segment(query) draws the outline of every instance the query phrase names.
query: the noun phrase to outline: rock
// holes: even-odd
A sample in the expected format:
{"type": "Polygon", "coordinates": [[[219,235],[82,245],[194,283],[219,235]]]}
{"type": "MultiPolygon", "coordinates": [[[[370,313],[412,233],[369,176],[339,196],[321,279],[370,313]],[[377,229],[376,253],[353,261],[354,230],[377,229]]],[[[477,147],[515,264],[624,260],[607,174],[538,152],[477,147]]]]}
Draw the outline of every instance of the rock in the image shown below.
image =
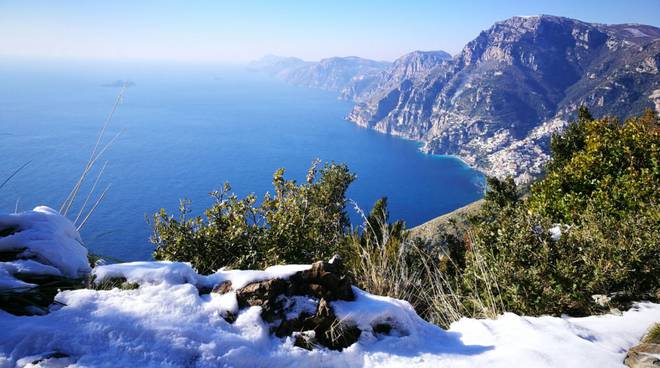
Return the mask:
{"type": "Polygon", "coordinates": [[[642,339],[640,344],[630,349],[624,361],[624,364],[632,368],[656,368],[660,367],[660,324],[656,322],[642,339]]]}
{"type": "Polygon", "coordinates": [[[238,289],[236,293],[237,300],[240,308],[244,308],[250,306],[262,306],[267,303],[274,303],[278,296],[284,294],[287,290],[288,282],[281,279],[272,279],[263,281],[251,283],[242,288],[238,289]]]}
{"type": "Polygon", "coordinates": [[[304,327],[306,323],[302,322],[308,318],[308,316],[298,316],[300,317],[282,321],[279,326],[275,330],[275,336],[280,337],[291,336],[297,333],[301,332],[305,330],[304,327]]]}
{"type": "Polygon", "coordinates": [[[282,322],[275,332],[278,337],[290,335],[296,336],[295,345],[306,349],[310,349],[315,346],[323,346],[333,350],[338,350],[340,351],[356,342],[361,334],[361,330],[353,325],[344,323],[337,319],[328,301],[321,299],[318,304],[316,315],[310,316],[303,316],[282,322]]]}
{"type": "Polygon", "coordinates": [[[66,290],[73,290],[85,287],[85,283],[81,280],[68,278],[59,276],[37,275],[14,275],[20,280],[37,286],[26,290],[4,291],[0,294],[0,309],[15,315],[43,315],[49,313],[49,306],[58,303],[54,300],[59,291],[66,290]]]}
{"type": "Polygon", "coordinates": [[[213,293],[217,293],[221,295],[224,294],[228,293],[232,288],[232,282],[230,281],[223,281],[223,282],[213,288],[212,291],[213,293]]]}
{"type": "Polygon", "coordinates": [[[66,363],[74,363],[66,358],[71,358],[68,354],[55,351],[41,354],[31,361],[30,364],[36,366],[50,366],[54,366],[57,364],[52,364],[56,362],[60,363],[64,363],[61,366],[69,365],[66,363]]]}
{"type": "Polygon", "coordinates": [[[631,368],[656,368],[660,367],[660,344],[642,343],[630,349],[624,361],[625,365],[631,368]]]}
{"type": "Polygon", "coordinates": [[[312,321],[314,324],[315,339],[319,344],[334,350],[340,351],[356,342],[361,334],[361,331],[356,326],[343,323],[337,319],[331,306],[324,298],[320,300],[317,312],[312,321]]]}
{"type": "Polygon", "coordinates": [[[392,329],[391,325],[387,323],[379,323],[373,326],[372,327],[372,331],[376,334],[380,334],[389,335],[392,329]]]}
{"type": "Polygon", "coordinates": [[[310,351],[314,349],[315,345],[314,332],[312,331],[306,331],[295,334],[294,346],[296,346],[310,351]]]}
{"type": "MultiPolygon", "coordinates": [[[[352,290],[350,280],[345,274],[340,258],[333,258],[332,262],[315,262],[310,269],[296,273],[286,280],[274,279],[255,282],[235,291],[239,307],[260,306],[262,319],[271,325],[271,332],[279,337],[294,336],[296,346],[308,349],[320,346],[335,350],[341,350],[357,341],[361,333],[357,327],[338,320],[330,303],[336,300],[354,300],[355,296],[352,290]],[[296,303],[300,302],[309,303],[316,303],[314,312],[296,303]],[[298,310],[298,315],[294,317],[290,316],[292,310],[298,310]]],[[[231,291],[231,284],[223,283],[214,288],[214,292],[225,293],[231,291]]]]}
{"type": "Polygon", "coordinates": [[[323,298],[331,301],[336,300],[342,300],[351,301],[355,299],[350,280],[344,273],[343,265],[337,257],[333,263],[327,262],[315,262],[310,269],[299,272],[290,277],[291,289],[291,293],[295,295],[310,295],[319,298],[323,298]]]}
{"type": "Polygon", "coordinates": [[[283,317],[284,313],[283,308],[283,303],[277,298],[287,291],[288,282],[281,279],[273,279],[252,283],[236,291],[236,295],[239,308],[244,308],[250,306],[258,306],[262,307],[261,318],[268,322],[272,322],[283,317]]]}
{"type": "Polygon", "coordinates": [[[197,285],[198,294],[201,296],[201,295],[205,295],[210,294],[213,290],[213,288],[211,287],[201,285],[197,285]]]}
{"type": "Polygon", "coordinates": [[[230,311],[227,311],[222,314],[221,315],[224,320],[229,323],[232,324],[236,321],[237,315],[234,313],[230,311]]]}
{"type": "Polygon", "coordinates": [[[606,295],[600,294],[595,294],[597,295],[592,295],[592,299],[593,299],[595,303],[601,307],[607,307],[609,304],[611,300],[611,298],[606,295]]]}

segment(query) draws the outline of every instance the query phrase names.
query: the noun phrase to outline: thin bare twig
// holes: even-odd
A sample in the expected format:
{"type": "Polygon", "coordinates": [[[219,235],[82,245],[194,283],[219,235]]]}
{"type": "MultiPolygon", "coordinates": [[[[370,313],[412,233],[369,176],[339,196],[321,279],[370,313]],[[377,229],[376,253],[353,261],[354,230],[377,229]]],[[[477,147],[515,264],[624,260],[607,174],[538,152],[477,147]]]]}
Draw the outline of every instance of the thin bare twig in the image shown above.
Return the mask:
{"type": "Polygon", "coordinates": [[[78,221],[82,215],[89,201],[92,196],[99,181],[107,165],[107,161],[106,161],[98,174],[96,179],[86,198],[77,215],[74,221],[74,225],[78,223],[78,221]]]}
{"type": "Polygon", "coordinates": [[[105,196],[108,190],[110,189],[111,185],[108,185],[99,197],[86,216],[81,223],[77,228],[77,231],[80,231],[92,214],[96,208],[101,202],[105,196]]]}
{"type": "Polygon", "coordinates": [[[88,160],[81,175],[59,210],[65,216],[71,208],[84,181],[91,170],[94,164],[116,138],[119,134],[115,135],[115,137],[99,151],[98,151],[104,136],[107,128],[111,121],[115,113],[122,101],[126,86],[123,86],[110,113],[106,119],[97,138],[97,140],[88,160]]]}
{"type": "Polygon", "coordinates": [[[0,189],[5,185],[16,175],[23,169],[28,166],[31,162],[32,161],[29,161],[25,163],[17,169],[8,177],[0,184],[0,189]]]}

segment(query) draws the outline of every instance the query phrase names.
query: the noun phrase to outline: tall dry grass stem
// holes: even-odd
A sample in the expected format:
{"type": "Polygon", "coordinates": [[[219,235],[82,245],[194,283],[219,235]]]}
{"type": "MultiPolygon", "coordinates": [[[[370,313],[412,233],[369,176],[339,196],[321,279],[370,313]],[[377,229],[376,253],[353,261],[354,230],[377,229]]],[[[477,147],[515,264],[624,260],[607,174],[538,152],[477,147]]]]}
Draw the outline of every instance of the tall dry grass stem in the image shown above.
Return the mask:
{"type": "MultiPolygon", "coordinates": [[[[121,89],[110,112],[106,118],[98,135],[94,146],[80,176],[60,208],[60,213],[65,216],[67,215],[74,205],[82,187],[85,181],[99,159],[124,131],[120,131],[111,137],[107,142],[103,143],[107,129],[114,115],[122,101],[126,88],[125,84],[121,89]]],[[[74,220],[74,224],[80,231],[95,210],[104,198],[110,186],[109,185],[103,190],[87,213],[84,212],[94,193],[107,165],[107,161],[98,173],[96,178],[77,214],[74,220]]]]}

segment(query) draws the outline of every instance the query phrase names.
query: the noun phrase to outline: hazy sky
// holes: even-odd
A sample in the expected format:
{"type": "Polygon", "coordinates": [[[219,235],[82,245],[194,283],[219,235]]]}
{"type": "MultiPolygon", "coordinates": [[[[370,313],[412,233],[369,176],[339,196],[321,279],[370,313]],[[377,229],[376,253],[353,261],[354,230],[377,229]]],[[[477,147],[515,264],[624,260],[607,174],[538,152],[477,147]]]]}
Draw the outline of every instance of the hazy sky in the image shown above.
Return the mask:
{"type": "Polygon", "coordinates": [[[74,0],[42,1],[19,0],[13,1],[0,0],[0,57],[38,59],[45,58],[74,59],[163,60],[205,62],[239,62],[257,58],[265,54],[290,55],[312,60],[325,57],[355,55],[374,59],[391,60],[411,50],[443,50],[455,54],[470,40],[497,21],[516,15],[553,14],[599,23],[640,23],[660,26],[660,0],[586,0],[432,1],[421,0],[395,1],[384,0],[270,1],[158,1],[122,0],[90,1],[74,0]]]}

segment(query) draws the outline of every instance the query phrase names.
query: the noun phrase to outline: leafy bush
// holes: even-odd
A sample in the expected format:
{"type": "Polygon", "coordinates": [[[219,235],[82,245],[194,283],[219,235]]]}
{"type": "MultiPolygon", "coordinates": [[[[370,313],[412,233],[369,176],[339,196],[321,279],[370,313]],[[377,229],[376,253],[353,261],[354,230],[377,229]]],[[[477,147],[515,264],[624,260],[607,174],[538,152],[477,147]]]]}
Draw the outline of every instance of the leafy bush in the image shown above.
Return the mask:
{"type": "MultiPolygon", "coordinates": [[[[591,299],[594,294],[625,294],[627,299],[652,299],[660,285],[660,215],[658,203],[660,189],[660,131],[656,116],[650,112],[621,124],[612,119],[593,120],[584,109],[579,121],[570,126],[564,135],[552,137],[552,161],[548,164],[545,178],[533,184],[527,198],[518,200],[511,181],[489,180],[491,190],[486,196],[487,204],[474,220],[474,239],[470,246],[478,248],[499,288],[499,295],[507,310],[525,314],[566,313],[577,315],[586,314],[600,309],[591,299]]],[[[465,274],[474,276],[481,271],[473,256],[467,254],[465,274]]],[[[465,287],[464,292],[483,293],[487,286],[483,283],[465,287]]]]}
{"type": "Polygon", "coordinates": [[[168,215],[164,209],[154,216],[152,241],[157,247],[153,257],[158,260],[188,261],[202,273],[213,272],[221,267],[242,268],[258,268],[281,263],[307,263],[328,258],[340,250],[348,230],[349,222],[344,208],[346,190],[355,177],[344,164],[325,164],[319,168],[319,162],[315,162],[309,170],[305,183],[299,185],[293,180],[284,179],[284,169],[278,170],[273,176],[274,193],[265,195],[259,205],[254,194],[241,199],[232,193],[229,185],[225,184],[223,190],[211,193],[215,203],[205,211],[205,218],[198,216],[190,217],[189,201],[182,201],[178,217],[168,215]]]}

